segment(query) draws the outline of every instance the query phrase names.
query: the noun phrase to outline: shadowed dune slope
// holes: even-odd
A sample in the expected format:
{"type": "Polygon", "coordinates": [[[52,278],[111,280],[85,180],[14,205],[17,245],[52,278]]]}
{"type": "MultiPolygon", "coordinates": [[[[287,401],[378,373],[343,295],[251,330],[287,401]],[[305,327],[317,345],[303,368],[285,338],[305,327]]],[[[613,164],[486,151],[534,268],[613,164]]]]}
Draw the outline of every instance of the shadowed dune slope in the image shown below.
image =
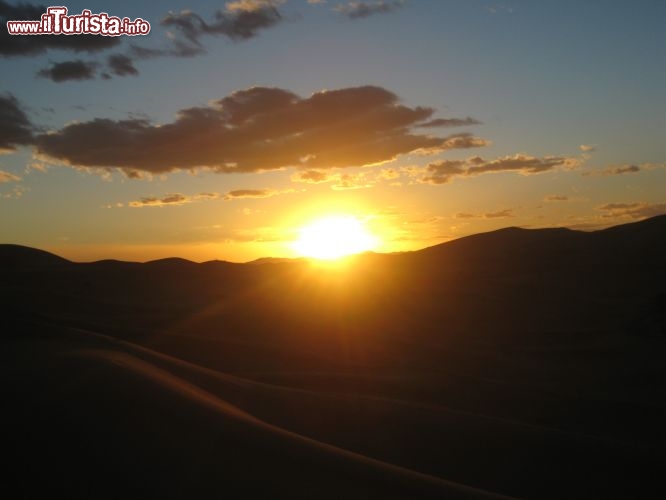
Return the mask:
{"type": "MultiPolygon", "coordinates": [[[[253,385],[221,374],[215,384],[196,384],[192,382],[215,376],[209,371],[202,375],[193,365],[101,338],[87,338],[69,334],[53,346],[52,341],[14,344],[10,350],[14,357],[13,374],[22,376],[20,392],[16,386],[5,398],[13,434],[9,438],[9,482],[25,497],[62,494],[69,498],[116,498],[120,496],[161,498],[244,497],[257,495],[262,498],[422,498],[483,499],[506,498],[365,457],[294,433],[259,419],[222,399],[220,393],[233,393],[242,400],[246,390],[251,394],[253,385]],[[28,355],[39,363],[30,370],[16,366],[15,360],[28,355]]],[[[291,410],[303,410],[291,402],[291,410]]]]}
{"type": "Polygon", "coordinates": [[[258,495],[265,498],[485,498],[497,495],[525,498],[659,498],[666,495],[666,386],[666,216],[589,233],[560,229],[533,230],[510,228],[465,238],[415,252],[391,255],[363,254],[332,267],[303,260],[269,259],[247,264],[164,259],[144,264],[114,261],[73,263],[42,251],[14,245],[0,245],[0,311],[3,321],[0,373],[9,431],[3,450],[11,465],[7,474],[30,498],[56,490],[73,497],[153,496],[175,498],[258,495]]]}

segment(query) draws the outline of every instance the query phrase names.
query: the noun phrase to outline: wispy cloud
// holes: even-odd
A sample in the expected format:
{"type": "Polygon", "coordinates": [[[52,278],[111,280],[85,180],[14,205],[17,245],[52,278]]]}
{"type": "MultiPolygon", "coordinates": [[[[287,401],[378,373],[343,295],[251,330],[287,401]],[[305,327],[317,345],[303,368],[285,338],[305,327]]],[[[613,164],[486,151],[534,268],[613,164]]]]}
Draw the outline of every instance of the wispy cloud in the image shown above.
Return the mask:
{"type": "Polygon", "coordinates": [[[336,5],[332,10],[350,19],[359,19],[371,16],[377,14],[384,14],[392,12],[405,6],[405,0],[375,0],[371,1],[354,0],[336,5]]]}
{"type": "Polygon", "coordinates": [[[582,173],[583,176],[610,176],[627,174],[641,172],[641,168],[637,165],[623,165],[621,166],[609,167],[602,170],[595,170],[587,171],[582,173]]]}
{"type": "Polygon", "coordinates": [[[384,175],[380,172],[372,175],[368,172],[348,173],[339,173],[322,170],[307,170],[294,173],[291,177],[292,182],[307,183],[311,184],[330,183],[333,190],[343,190],[369,188],[375,185],[379,175],[384,175]]]}
{"type": "Polygon", "coordinates": [[[508,218],[516,217],[513,209],[503,209],[496,211],[482,213],[478,213],[460,212],[455,215],[455,218],[460,219],[477,219],[481,218],[485,219],[508,218]]]}
{"type": "Polygon", "coordinates": [[[430,128],[434,128],[457,127],[475,125],[483,124],[482,122],[476,119],[469,117],[464,118],[451,118],[445,119],[443,118],[435,119],[419,125],[419,127],[430,128]]]}
{"type": "Polygon", "coordinates": [[[219,10],[215,12],[212,20],[208,21],[198,14],[190,10],[186,10],[179,12],[170,12],[159,22],[163,26],[176,28],[179,34],[196,47],[202,47],[201,38],[205,36],[224,36],[236,41],[249,39],[257,36],[259,31],[272,27],[282,22],[283,18],[277,7],[283,2],[267,0],[242,0],[227,3],[224,10],[219,10]]]}
{"type": "Polygon", "coordinates": [[[666,203],[631,202],[627,203],[607,203],[596,208],[604,213],[601,217],[608,218],[622,218],[641,219],[661,215],[666,213],[666,203]]]}
{"type": "Polygon", "coordinates": [[[190,196],[179,193],[173,193],[167,194],[161,197],[142,197],[140,200],[128,202],[128,206],[134,208],[151,207],[177,206],[194,202],[207,201],[218,199],[222,196],[218,193],[212,192],[206,192],[190,196]]]}
{"type": "Polygon", "coordinates": [[[21,179],[20,177],[13,174],[12,173],[1,170],[0,171],[0,184],[4,183],[20,181],[21,179]]]}
{"type": "Polygon", "coordinates": [[[549,195],[545,197],[543,201],[546,202],[560,202],[569,201],[569,197],[565,195],[549,195]]]}
{"type": "Polygon", "coordinates": [[[426,175],[420,181],[433,184],[445,184],[451,182],[457,177],[467,177],[488,173],[514,172],[523,175],[536,174],[562,168],[569,169],[574,168],[580,164],[580,160],[571,157],[559,156],[549,156],[540,158],[523,154],[503,157],[492,160],[486,160],[478,156],[472,157],[465,160],[445,160],[429,164],[425,170],[426,175]]]}

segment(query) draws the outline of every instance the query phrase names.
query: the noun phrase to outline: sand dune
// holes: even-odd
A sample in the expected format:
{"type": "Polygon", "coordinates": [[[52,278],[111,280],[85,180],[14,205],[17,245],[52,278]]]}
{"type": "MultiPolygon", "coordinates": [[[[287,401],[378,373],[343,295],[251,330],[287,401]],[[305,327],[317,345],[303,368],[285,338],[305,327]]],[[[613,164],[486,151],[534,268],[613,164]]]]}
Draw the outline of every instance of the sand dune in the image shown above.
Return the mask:
{"type": "Polygon", "coordinates": [[[70,498],[158,497],[163,498],[422,498],[665,498],[666,434],[664,303],[666,296],[666,216],[590,234],[558,229],[533,231],[511,228],[468,238],[405,255],[363,255],[350,259],[344,272],[317,267],[306,261],[265,261],[260,264],[194,263],[172,258],[146,264],[111,261],[75,264],[42,251],[0,244],[0,310],[4,323],[0,353],[0,378],[8,432],[4,444],[7,486],[16,486],[26,499],[61,493],[70,498]]]}
{"type": "Polygon", "coordinates": [[[14,394],[9,401],[14,411],[24,397],[30,400],[15,417],[32,422],[26,435],[13,436],[15,447],[12,468],[25,496],[61,493],[69,497],[90,496],[96,498],[138,494],[156,497],[261,496],[267,498],[458,498],[462,499],[507,498],[383,462],[305,437],[263,421],[166,369],[170,367],[190,379],[217,378],[217,391],[224,392],[222,382],[236,389],[262,385],[199,369],[192,365],[127,343],[120,344],[109,339],[75,339],[71,336],[53,352],[51,341],[14,344],[14,348],[39,361],[27,376],[32,394],[14,394]],[[31,473],[39,476],[39,482],[30,481],[31,473]]]}

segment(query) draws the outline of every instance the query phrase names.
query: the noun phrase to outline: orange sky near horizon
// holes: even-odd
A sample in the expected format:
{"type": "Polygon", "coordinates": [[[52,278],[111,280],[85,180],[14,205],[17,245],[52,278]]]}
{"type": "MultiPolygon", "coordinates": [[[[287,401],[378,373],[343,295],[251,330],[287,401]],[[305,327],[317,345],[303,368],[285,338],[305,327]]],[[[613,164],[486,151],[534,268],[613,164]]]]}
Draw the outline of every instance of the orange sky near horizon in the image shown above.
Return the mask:
{"type": "MultiPolygon", "coordinates": [[[[332,247],[390,252],[416,250],[464,236],[505,227],[563,227],[592,230],[666,213],[666,64],[665,2],[607,1],[603,7],[567,0],[551,4],[515,1],[347,1],[310,3],[304,0],[193,3],[177,0],[168,11],[160,2],[96,1],[95,10],[152,23],[150,35],[130,37],[68,37],[66,44],[50,36],[7,35],[5,21],[21,19],[33,12],[22,3],[8,2],[0,24],[0,61],[3,79],[0,89],[0,241],[45,249],[74,261],[113,259],[143,261],[175,256],[197,261],[220,259],[243,263],[264,257],[297,257],[304,228],[330,216],[354,218],[363,229],[350,225],[331,238],[322,231],[320,255],[342,251],[332,247]],[[372,245],[355,244],[370,237],[372,245]]],[[[67,2],[70,13],[92,8],[85,1],[67,2]]]]}

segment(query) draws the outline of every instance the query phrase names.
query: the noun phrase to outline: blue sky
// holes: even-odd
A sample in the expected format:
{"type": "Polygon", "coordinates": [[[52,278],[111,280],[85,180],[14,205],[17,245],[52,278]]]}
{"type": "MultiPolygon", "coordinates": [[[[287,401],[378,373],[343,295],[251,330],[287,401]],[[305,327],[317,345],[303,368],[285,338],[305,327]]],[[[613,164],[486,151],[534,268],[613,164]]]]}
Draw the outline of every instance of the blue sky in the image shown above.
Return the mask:
{"type": "Polygon", "coordinates": [[[415,148],[385,155],[379,162],[347,161],[331,156],[331,164],[274,164],[264,157],[267,167],[215,173],[209,164],[196,167],[145,163],[139,180],[116,168],[114,161],[132,164],[125,157],[106,162],[97,155],[92,166],[38,145],[45,138],[10,147],[0,158],[0,234],[2,241],[41,247],[81,261],[108,257],[144,260],[173,254],[198,260],[216,258],[242,261],[264,256],[293,256],[290,243],[308,219],[329,213],[352,213],[381,238],[380,251],[415,249],[484,230],[511,225],[527,227],[563,226],[592,229],[666,212],[666,30],[666,2],[657,0],[623,1],[498,2],[477,0],[333,1],[311,4],[304,0],[270,1],[229,2],[66,2],[71,14],[83,9],[150,21],[150,36],[123,38],[109,49],[92,52],[49,49],[37,54],[0,55],[3,96],[12,96],[29,119],[35,137],[62,134],[73,123],[88,125],[98,119],[168,125],[184,109],[210,107],[212,102],[253,87],[280,88],[306,100],[316,92],[371,86],[395,95],[400,106],[433,108],[432,118],[472,118],[475,123],[453,128],[421,128],[414,122],[410,130],[442,138],[463,133],[478,138],[476,147],[449,147],[425,154],[415,148]],[[227,16],[254,9],[273,9],[278,21],[241,40],[220,32],[196,37],[197,56],[175,57],[175,40],[192,44],[177,24],[160,25],[166,17],[191,20],[192,12],[213,26],[216,10],[227,16]],[[36,73],[65,61],[79,61],[92,67],[95,78],[55,81],[36,73]],[[103,79],[107,57],[113,54],[129,55],[137,74],[103,79]],[[129,45],[164,51],[159,57],[138,58],[129,45]],[[317,171],[321,182],[304,182],[299,173],[317,171]],[[353,17],[363,5],[371,15],[353,17]],[[485,163],[468,161],[479,156],[485,163]]]}

